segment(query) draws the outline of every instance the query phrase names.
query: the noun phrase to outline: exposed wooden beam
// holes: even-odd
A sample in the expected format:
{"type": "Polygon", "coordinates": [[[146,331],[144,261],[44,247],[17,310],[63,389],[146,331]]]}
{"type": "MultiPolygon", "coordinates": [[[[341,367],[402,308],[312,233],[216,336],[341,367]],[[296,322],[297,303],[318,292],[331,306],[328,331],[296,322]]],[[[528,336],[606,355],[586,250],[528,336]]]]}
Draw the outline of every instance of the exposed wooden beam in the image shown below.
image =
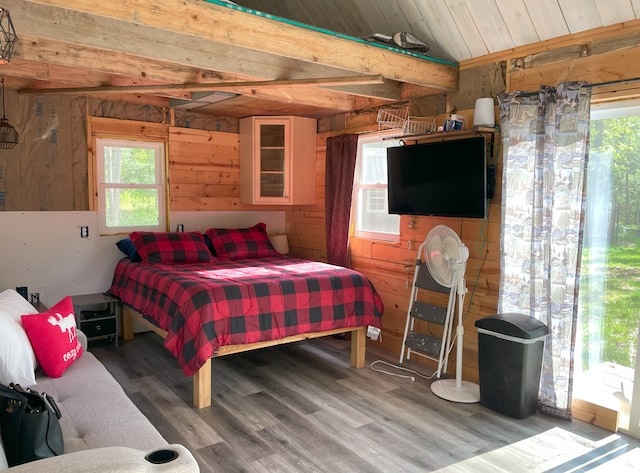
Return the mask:
{"type": "Polygon", "coordinates": [[[133,94],[144,93],[155,93],[165,91],[194,92],[202,92],[246,88],[256,89],[265,88],[289,88],[317,86],[357,85],[368,84],[381,84],[385,79],[381,76],[351,76],[349,77],[336,77],[320,79],[288,79],[280,80],[204,83],[148,85],[116,86],[88,87],[45,89],[25,89],[18,92],[22,94],[37,94],[52,93],[66,95],[86,95],[112,93],[129,93],[133,94]]]}
{"type": "MultiPolygon", "coordinates": [[[[458,73],[457,67],[438,62],[421,59],[384,49],[265,18],[197,0],[168,0],[151,3],[145,0],[112,0],[108,2],[96,2],[85,0],[39,0],[37,4],[45,4],[59,10],[54,15],[59,18],[78,11],[90,17],[90,21],[80,25],[72,25],[76,32],[90,30],[95,38],[95,25],[109,19],[129,23],[129,32],[125,38],[110,44],[115,48],[121,48],[129,40],[139,44],[138,32],[144,27],[156,29],[159,34],[170,32],[183,36],[195,37],[216,43],[215,54],[227,48],[237,48],[271,56],[271,61],[290,59],[312,66],[326,66],[357,74],[381,74],[395,80],[451,91],[457,87],[458,73]]],[[[162,54],[164,49],[156,44],[145,44],[146,50],[153,54],[162,54]]],[[[37,2],[15,0],[29,7],[35,7],[37,2]]],[[[243,55],[235,55],[235,60],[240,62],[243,55]]],[[[31,28],[30,33],[34,34],[37,30],[31,28]]],[[[106,29],[99,32],[107,35],[106,29]]],[[[175,48],[175,44],[167,46],[175,48]]]]}
{"type": "MultiPolygon", "coordinates": [[[[128,85],[150,85],[162,83],[209,83],[213,81],[222,81],[257,80],[252,77],[244,77],[167,62],[157,61],[130,54],[120,53],[26,35],[21,35],[21,41],[18,43],[11,63],[3,66],[3,70],[9,71],[6,75],[54,82],[56,87],[64,87],[64,84],[72,84],[76,87],[96,87],[110,83],[115,86],[116,77],[122,77],[121,84],[128,78],[128,85]],[[42,58],[47,58],[47,63],[40,62],[42,58]]],[[[400,94],[401,84],[395,81],[385,79],[383,84],[363,85],[345,85],[328,87],[320,94],[328,99],[330,103],[341,104],[349,100],[345,94],[376,98],[388,101],[398,101],[402,99],[400,94]]],[[[185,99],[189,99],[189,93],[182,94],[165,92],[162,96],[185,99]]],[[[261,95],[266,99],[278,99],[266,94],[262,91],[252,92],[251,96],[261,95]]],[[[292,79],[299,78],[300,71],[290,72],[292,79]]],[[[301,105],[309,101],[313,98],[303,96],[301,105]]],[[[237,93],[248,93],[245,89],[237,93]]]]}

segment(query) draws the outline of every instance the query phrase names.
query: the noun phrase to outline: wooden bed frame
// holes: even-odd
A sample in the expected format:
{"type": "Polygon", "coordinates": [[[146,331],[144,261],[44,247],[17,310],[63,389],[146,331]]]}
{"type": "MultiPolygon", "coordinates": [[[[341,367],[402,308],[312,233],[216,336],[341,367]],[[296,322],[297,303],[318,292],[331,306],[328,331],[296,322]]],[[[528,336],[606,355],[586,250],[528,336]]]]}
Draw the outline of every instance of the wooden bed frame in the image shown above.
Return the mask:
{"type": "MultiPolygon", "coordinates": [[[[280,339],[249,344],[235,345],[229,345],[221,347],[214,353],[213,357],[217,357],[237,353],[310,339],[342,333],[352,332],[350,364],[355,368],[363,368],[365,364],[367,326],[358,327],[341,328],[322,332],[317,332],[295,335],[280,339]]],[[[211,405],[211,358],[193,376],[193,403],[196,408],[203,408],[211,405]]],[[[159,328],[145,318],[138,312],[124,305],[122,312],[123,316],[123,336],[126,341],[134,338],[134,319],[138,321],[165,339],[167,332],[159,328]]]]}

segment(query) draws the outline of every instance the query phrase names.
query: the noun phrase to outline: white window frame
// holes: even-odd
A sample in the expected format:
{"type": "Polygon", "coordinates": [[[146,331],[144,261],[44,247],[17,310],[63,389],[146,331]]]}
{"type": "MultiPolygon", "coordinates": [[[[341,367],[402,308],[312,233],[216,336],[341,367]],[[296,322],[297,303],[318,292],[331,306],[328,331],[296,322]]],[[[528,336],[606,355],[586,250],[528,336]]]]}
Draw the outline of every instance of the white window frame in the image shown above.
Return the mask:
{"type": "MultiPolygon", "coordinates": [[[[360,215],[358,211],[360,205],[366,205],[368,208],[369,202],[359,202],[360,190],[365,189],[388,189],[388,183],[364,184],[360,184],[362,177],[362,160],[361,156],[364,145],[370,143],[381,142],[386,139],[389,140],[389,146],[400,146],[400,141],[393,139],[393,133],[377,133],[373,134],[358,136],[358,146],[354,178],[351,216],[353,232],[354,237],[363,239],[389,241],[399,241],[400,231],[400,216],[398,216],[398,224],[396,232],[377,232],[360,230],[358,219],[360,215]]],[[[388,199],[385,203],[386,211],[388,214],[388,199]]]]}
{"type": "Polygon", "coordinates": [[[129,139],[96,138],[96,160],[97,174],[98,208],[100,227],[100,233],[104,235],[123,234],[138,230],[145,231],[167,231],[167,216],[166,165],[165,152],[166,144],[163,142],[145,141],[129,139]],[[143,225],[129,226],[107,227],[106,220],[106,212],[105,191],[110,188],[123,189],[141,188],[146,189],[156,189],[158,193],[158,225],[143,225]],[[120,184],[106,183],[104,168],[104,147],[139,148],[155,150],[155,184],[120,184]]]}

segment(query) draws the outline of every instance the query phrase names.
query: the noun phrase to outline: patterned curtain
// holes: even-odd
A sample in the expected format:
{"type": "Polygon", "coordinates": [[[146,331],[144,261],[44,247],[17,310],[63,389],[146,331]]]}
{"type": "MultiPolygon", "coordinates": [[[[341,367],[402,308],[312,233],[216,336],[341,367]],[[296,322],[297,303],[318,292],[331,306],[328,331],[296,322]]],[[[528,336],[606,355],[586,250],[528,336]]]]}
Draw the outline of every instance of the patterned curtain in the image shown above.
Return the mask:
{"type": "Polygon", "coordinates": [[[560,83],[557,88],[542,86],[538,93],[510,92],[499,97],[503,147],[503,192],[501,242],[502,251],[499,313],[517,312],[529,315],[545,323],[550,331],[545,341],[538,405],[542,412],[569,419],[571,414],[574,351],[578,302],[577,291],[584,211],[590,112],[590,88],[583,82],[560,83]]]}
{"type": "Polygon", "coordinates": [[[358,143],[358,134],[344,134],[339,136],[329,137],[327,141],[325,171],[325,201],[327,261],[332,264],[348,267],[348,260],[349,228],[353,186],[358,143]]]}

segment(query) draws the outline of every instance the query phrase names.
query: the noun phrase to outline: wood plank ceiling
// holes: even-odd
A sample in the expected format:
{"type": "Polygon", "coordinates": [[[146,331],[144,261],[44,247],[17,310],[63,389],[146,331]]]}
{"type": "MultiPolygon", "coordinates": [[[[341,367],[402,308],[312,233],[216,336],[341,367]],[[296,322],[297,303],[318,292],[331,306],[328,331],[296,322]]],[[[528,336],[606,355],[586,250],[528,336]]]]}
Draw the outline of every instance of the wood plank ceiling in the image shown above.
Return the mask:
{"type": "Polygon", "coordinates": [[[6,87],[24,94],[66,89],[66,93],[89,94],[162,106],[180,107],[210,114],[233,117],[287,114],[317,117],[392,103],[430,94],[442,94],[457,87],[457,62],[530,43],[640,17],[640,0],[238,0],[231,7],[220,0],[166,0],[157,3],[146,0],[111,0],[105,3],[82,0],[11,0],[8,5],[19,39],[10,64],[0,66],[0,75],[6,78],[6,87]],[[317,31],[319,27],[356,38],[407,31],[431,45],[430,60],[384,49],[367,43],[317,31]],[[317,27],[310,29],[239,10],[238,5],[317,27]],[[372,79],[370,84],[328,84],[322,80],[341,78],[372,79]],[[148,86],[172,85],[173,89],[151,90],[148,86]],[[213,96],[213,86],[231,82],[223,87],[213,96]],[[310,84],[294,83],[298,80],[319,82],[310,84]],[[194,87],[210,84],[204,92],[194,87]]]}
{"type": "Polygon", "coordinates": [[[640,18],[640,0],[398,0],[394,1],[388,0],[234,0],[237,4],[293,20],[357,37],[367,37],[374,33],[391,35],[397,32],[408,31],[431,46],[429,56],[459,62],[516,47],[584,31],[640,18]]]}

